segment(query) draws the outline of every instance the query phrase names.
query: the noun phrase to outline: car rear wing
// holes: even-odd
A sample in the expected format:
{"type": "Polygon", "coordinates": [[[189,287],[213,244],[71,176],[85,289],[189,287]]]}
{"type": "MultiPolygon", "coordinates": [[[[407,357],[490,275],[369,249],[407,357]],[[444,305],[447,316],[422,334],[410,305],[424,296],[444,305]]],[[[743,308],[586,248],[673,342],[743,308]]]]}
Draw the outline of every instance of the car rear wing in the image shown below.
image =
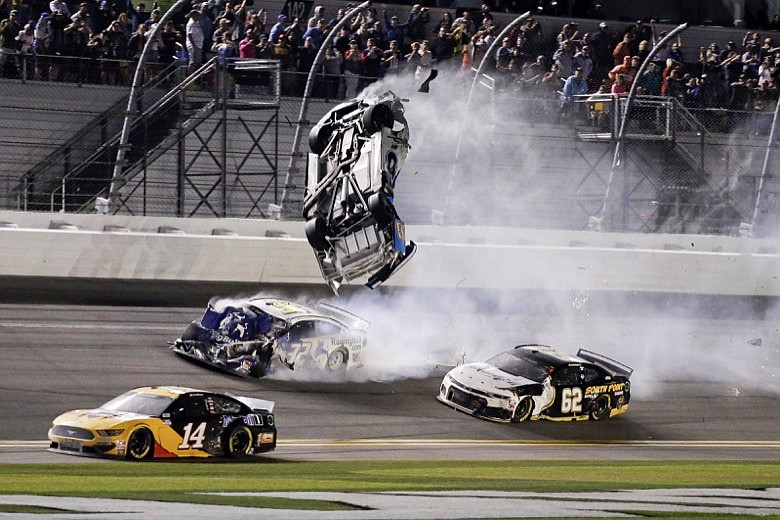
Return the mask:
{"type": "Polygon", "coordinates": [[[243,396],[234,396],[236,399],[253,409],[251,410],[257,411],[264,410],[270,413],[272,412],[275,405],[274,401],[265,400],[251,397],[243,396]]]}
{"type": "Polygon", "coordinates": [[[317,303],[317,307],[331,316],[339,319],[347,324],[352,328],[367,332],[370,326],[370,322],[359,316],[339,307],[337,307],[321,300],[317,303]]]}
{"type": "Polygon", "coordinates": [[[633,369],[626,365],[613,359],[598,353],[583,349],[580,349],[576,355],[581,358],[599,365],[612,372],[618,375],[629,377],[633,374],[633,369]]]}

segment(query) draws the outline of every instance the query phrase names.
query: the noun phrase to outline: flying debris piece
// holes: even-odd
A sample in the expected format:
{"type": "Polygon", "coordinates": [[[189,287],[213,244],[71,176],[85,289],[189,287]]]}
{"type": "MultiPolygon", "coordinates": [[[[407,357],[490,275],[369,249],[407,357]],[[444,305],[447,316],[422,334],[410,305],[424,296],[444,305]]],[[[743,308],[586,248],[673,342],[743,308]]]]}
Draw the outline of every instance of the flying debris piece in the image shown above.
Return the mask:
{"type": "Polygon", "coordinates": [[[432,69],[428,77],[421,85],[418,90],[418,92],[425,93],[429,93],[430,89],[430,84],[438,75],[438,69],[432,69]]]}
{"type": "Polygon", "coordinates": [[[760,338],[754,338],[756,339],[749,340],[748,343],[749,344],[753,346],[762,346],[762,339],[760,338]]]}
{"type": "Polygon", "coordinates": [[[414,242],[406,240],[404,222],[399,218],[394,205],[394,187],[409,150],[409,129],[401,99],[389,91],[383,94],[361,97],[343,103],[330,110],[310,131],[307,175],[303,214],[307,239],[313,249],[324,279],[336,295],[342,283],[360,279],[372,289],[385,281],[409,261],[416,251],[414,242]]]}

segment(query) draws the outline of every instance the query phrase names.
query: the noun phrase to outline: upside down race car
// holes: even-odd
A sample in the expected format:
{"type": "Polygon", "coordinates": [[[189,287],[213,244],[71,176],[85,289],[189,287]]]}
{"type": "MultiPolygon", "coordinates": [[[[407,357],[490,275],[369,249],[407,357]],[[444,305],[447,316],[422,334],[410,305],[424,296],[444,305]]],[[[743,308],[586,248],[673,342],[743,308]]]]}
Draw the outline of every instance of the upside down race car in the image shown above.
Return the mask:
{"type": "Polygon", "coordinates": [[[633,371],[630,367],[600,354],[581,349],[575,357],[548,346],[538,345],[522,345],[496,355],[484,362],[459,365],[444,376],[437,399],[453,408],[487,420],[502,422],[521,422],[529,419],[572,420],[601,420],[627,411],[630,398],[630,377],[633,371]]]}
{"type": "Polygon", "coordinates": [[[50,451],[65,453],[134,459],[225,456],[231,458],[242,458],[251,454],[272,451],[276,445],[276,430],[273,413],[274,402],[254,398],[233,396],[179,387],[142,387],[125,393],[94,409],[69,411],[55,418],[49,431],[50,451]]]}
{"type": "Polygon", "coordinates": [[[180,338],[170,344],[170,349],[180,355],[243,377],[263,377],[270,369],[275,358],[290,369],[310,367],[331,372],[337,372],[362,366],[367,342],[368,322],[345,310],[320,301],[314,309],[282,299],[258,297],[249,300],[218,307],[210,303],[202,317],[189,324],[180,338]]]}
{"type": "Polygon", "coordinates": [[[414,242],[406,240],[404,222],[399,218],[394,205],[394,187],[410,148],[408,127],[401,99],[390,91],[381,95],[359,98],[340,104],[328,112],[312,129],[309,136],[309,152],[303,213],[306,236],[314,252],[324,279],[336,294],[343,282],[362,279],[368,287],[373,288],[384,282],[406,263],[417,250],[414,242]]]}

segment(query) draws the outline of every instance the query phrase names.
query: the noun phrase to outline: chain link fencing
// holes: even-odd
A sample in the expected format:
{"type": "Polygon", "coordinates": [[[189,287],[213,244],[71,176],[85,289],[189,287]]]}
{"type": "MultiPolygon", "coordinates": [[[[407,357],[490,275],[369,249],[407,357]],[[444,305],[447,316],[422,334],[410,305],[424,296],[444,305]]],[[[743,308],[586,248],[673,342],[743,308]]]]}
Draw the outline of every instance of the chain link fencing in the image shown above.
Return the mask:
{"type": "MultiPolygon", "coordinates": [[[[414,146],[396,192],[399,211],[407,222],[652,232],[744,234],[755,227],[770,235],[778,225],[777,199],[779,190],[772,171],[777,163],[777,139],[770,143],[774,103],[749,111],[692,109],[675,99],[641,97],[628,116],[624,136],[619,136],[625,100],[615,96],[580,98],[574,111],[563,111],[557,92],[544,95],[499,90],[488,76],[479,80],[470,107],[465,106],[471,78],[462,78],[458,95],[441,101],[432,88],[431,100],[445,103],[439,110],[479,117],[482,135],[476,140],[473,124],[457,125],[458,117],[442,121],[421,112],[419,98],[407,105],[414,146]],[[615,162],[617,142],[623,147],[621,161],[615,162]]],[[[258,218],[298,218],[305,178],[306,138],[297,152],[292,147],[298,124],[303,137],[326,111],[370,79],[317,75],[305,120],[298,121],[306,75],[278,69],[277,65],[210,64],[189,78],[180,62],[167,67],[150,64],[139,100],[128,112],[129,76],[133,63],[69,60],[67,64],[48,62],[46,78],[36,62],[15,78],[0,78],[0,206],[29,211],[104,211],[157,216],[258,218]],[[115,177],[118,137],[126,115],[135,121],[119,177],[115,177]]]]}

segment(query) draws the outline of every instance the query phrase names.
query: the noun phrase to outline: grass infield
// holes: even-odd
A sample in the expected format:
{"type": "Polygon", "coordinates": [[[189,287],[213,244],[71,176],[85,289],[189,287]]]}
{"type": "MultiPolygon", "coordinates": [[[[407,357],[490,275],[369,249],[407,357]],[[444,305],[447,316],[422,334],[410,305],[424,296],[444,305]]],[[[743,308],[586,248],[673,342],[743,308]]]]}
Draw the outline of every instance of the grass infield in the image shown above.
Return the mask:
{"type": "Polygon", "coordinates": [[[95,464],[0,464],[0,494],[30,494],[154,500],[238,506],[330,510],[351,509],[344,503],[262,497],[235,497],[200,495],[196,492],[300,491],[360,492],[426,490],[480,490],[554,492],[683,487],[752,488],[780,487],[780,461],[753,462],[730,461],[392,461],[298,462],[274,461],[255,456],[250,461],[235,463],[213,462],[110,462],[95,464]]]}

